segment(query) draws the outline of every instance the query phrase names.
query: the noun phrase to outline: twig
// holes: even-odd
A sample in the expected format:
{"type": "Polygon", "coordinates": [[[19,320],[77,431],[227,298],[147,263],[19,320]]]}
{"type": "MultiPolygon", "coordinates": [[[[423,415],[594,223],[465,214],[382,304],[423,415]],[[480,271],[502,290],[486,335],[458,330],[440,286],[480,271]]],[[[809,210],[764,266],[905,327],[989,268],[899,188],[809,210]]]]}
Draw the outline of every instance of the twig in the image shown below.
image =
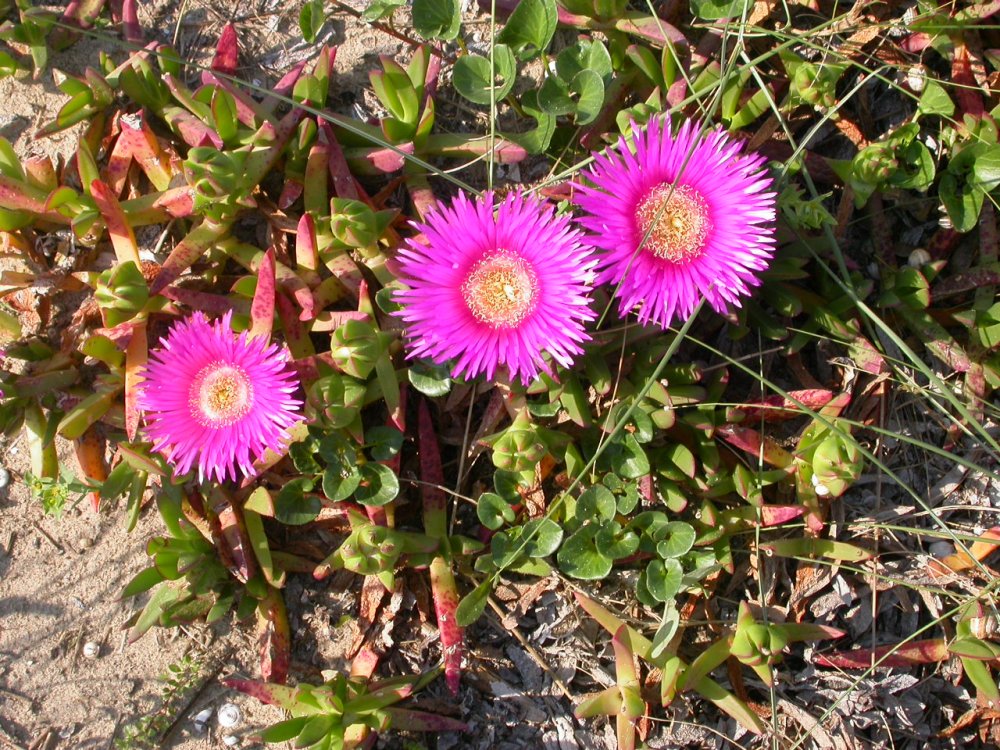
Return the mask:
{"type": "Polygon", "coordinates": [[[34,703],[33,699],[26,695],[2,686],[0,686],[0,693],[23,701],[28,704],[29,708],[34,703]]]}
{"type": "MultiPolygon", "coordinates": [[[[525,650],[543,670],[568,700],[574,700],[574,696],[561,678],[554,672],[541,655],[517,628],[505,629],[497,622],[493,625],[502,634],[513,634],[520,644],[525,650]]],[[[489,596],[488,603],[502,621],[507,614],[493,598],[489,596]]]]}
{"type": "Polygon", "coordinates": [[[65,554],[66,552],[65,548],[54,538],[46,531],[41,526],[38,522],[33,522],[33,527],[47,539],[61,554],[65,554]]]}
{"type": "Polygon", "coordinates": [[[191,707],[204,691],[209,684],[222,670],[232,652],[231,647],[223,653],[214,658],[214,663],[211,668],[205,675],[200,685],[176,713],[174,718],[170,725],[162,732],[158,746],[163,746],[172,733],[191,707]]]}
{"type": "Polygon", "coordinates": [[[17,743],[0,724],[0,742],[11,748],[14,750],[28,750],[25,747],[17,743]]]}
{"type": "Polygon", "coordinates": [[[118,731],[122,718],[122,714],[118,713],[116,716],[115,723],[110,737],[107,745],[106,746],[106,750],[112,750],[118,731]]]}

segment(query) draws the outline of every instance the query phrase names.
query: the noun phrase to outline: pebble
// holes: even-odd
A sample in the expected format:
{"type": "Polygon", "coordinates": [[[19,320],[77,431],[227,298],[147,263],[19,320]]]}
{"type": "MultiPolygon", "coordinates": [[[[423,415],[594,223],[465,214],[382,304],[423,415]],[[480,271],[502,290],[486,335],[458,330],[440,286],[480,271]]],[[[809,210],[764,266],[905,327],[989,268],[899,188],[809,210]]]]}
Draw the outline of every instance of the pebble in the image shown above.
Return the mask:
{"type": "Polygon", "coordinates": [[[232,735],[223,735],[222,738],[223,743],[228,746],[233,747],[239,744],[239,737],[232,735]]]}
{"type": "Polygon", "coordinates": [[[217,718],[219,725],[225,728],[232,728],[239,724],[241,717],[240,709],[234,704],[230,703],[225,703],[218,710],[218,714],[217,718]]]}
{"type": "Polygon", "coordinates": [[[82,651],[84,657],[88,659],[96,659],[100,654],[100,644],[91,640],[90,642],[84,643],[82,651]]]}
{"type": "Polygon", "coordinates": [[[939,540],[931,543],[928,547],[928,551],[933,558],[942,559],[955,553],[955,549],[952,543],[944,540],[939,540]]]}
{"type": "Polygon", "coordinates": [[[0,467],[0,489],[4,489],[9,485],[10,481],[10,476],[9,472],[6,468],[0,467]]]}

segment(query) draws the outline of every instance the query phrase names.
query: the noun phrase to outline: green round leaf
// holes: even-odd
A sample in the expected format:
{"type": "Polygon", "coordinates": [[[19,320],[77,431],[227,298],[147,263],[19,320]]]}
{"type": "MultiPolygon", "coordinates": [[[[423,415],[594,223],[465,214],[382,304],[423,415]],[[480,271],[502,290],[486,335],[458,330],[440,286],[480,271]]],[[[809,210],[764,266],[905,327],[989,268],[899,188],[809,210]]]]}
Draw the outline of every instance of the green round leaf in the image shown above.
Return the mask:
{"type": "Polygon", "coordinates": [[[274,501],[275,517],[278,521],[287,525],[301,525],[312,522],[318,515],[323,505],[319,498],[308,494],[312,491],[314,484],[312,480],[305,478],[298,478],[287,482],[278,493],[274,501]]]}
{"type": "Polygon", "coordinates": [[[575,516],[578,521],[583,522],[600,519],[609,520],[613,519],[617,510],[617,505],[614,494],[606,487],[602,485],[594,485],[583,492],[577,501],[575,516]]]}
{"type": "Polygon", "coordinates": [[[516,472],[499,469],[494,472],[493,480],[495,492],[512,504],[516,504],[520,503],[522,499],[519,491],[520,483],[520,475],[516,472]]]}
{"type": "Polygon", "coordinates": [[[480,55],[470,54],[460,57],[455,64],[453,74],[453,84],[462,96],[477,104],[486,105],[491,104],[491,91],[493,91],[495,100],[500,101],[512,90],[516,76],[516,68],[514,56],[508,47],[498,44],[493,49],[495,68],[495,75],[491,75],[490,60],[480,55]]]}
{"type": "Polygon", "coordinates": [[[555,552],[563,538],[563,529],[552,520],[547,518],[533,519],[525,524],[521,535],[525,542],[524,551],[530,558],[538,558],[545,557],[555,552]]]}
{"type": "Polygon", "coordinates": [[[362,466],[361,473],[362,482],[353,495],[360,504],[375,506],[385,505],[396,497],[399,491],[399,485],[397,476],[390,468],[382,464],[369,463],[362,466]]]}
{"type": "Polygon", "coordinates": [[[516,133],[505,132],[503,136],[522,146],[531,154],[538,154],[547,149],[556,129],[556,118],[543,112],[538,105],[537,91],[528,91],[521,96],[520,103],[525,113],[536,121],[537,125],[534,129],[526,132],[516,133]]]}
{"type": "Polygon", "coordinates": [[[608,78],[613,72],[611,56],[602,41],[579,40],[576,44],[563,50],[558,56],[556,62],[556,70],[559,77],[567,81],[572,80],[580,71],[589,70],[597,74],[603,79],[608,78]]]}
{"type": "Polygon", "coordinates": [[[365,437],[372,458],[378,461],[385,461],[397,456],[402,446],[405,437],[401,431],[393,427],[385,425],[371,428],[365,431],[365,437]]]}
{"type": "Polygon", "coordinates": [[[744,12],[750,6],[750,0],[691,0],[691,10],[697,16],[706,20],[716,20],[724,18],[741,18],[744,12]]]}
{"type": "Polygon", "coordinates": [[[943,175],[939,184],[939,195],[951,221],[955,229],[960,232],[966,232],[975,227],[984,202],[985,196],[983,192],[968,185],[949,172],[943,175]]]}
{"type": "Polygon", "coordinates": [[[511,522],[515,520],[516,515],[512,507],[501,497],[494,493],[482,493],[477,502],[477,515],[481,523],[487,528],[494,531],[500,528],[506,522],[511,522]]]}
{"type": "Polygon", "coordinates": [[[575,114],[576,124],[583,125],[590,123],[600,114],[604,101],[605,88],[603,80],[599,74],[591,70],[581,70],[572,80],[570,84],[570,95],[576,100],[575,114]]]}
{"type": "Polygon", "coordinates": [[[620,476],[631,479],[636,479],[649,473],[650,469],[649,461],[644,450],[634,436],[629,433],[619,445],[620,449],[612,456],[611,463],[613,468],[620,476]]]}
{"type": "Polygon", "coordinates": [[[683,568],[677,560],[669,559],[664,561],[654,560],[649,563],[643,574],[645,585],[649,592],[660,602],[665,602],[673,599],[680,590],[683,576],[683,568]]]}
{"type": "Polygon", "coordinates": [[[567,539],[560,548],[557,557],[558,566],[568,575],[583,580],[596,580],[606,577],[612,569],[613,559],[602,554],[597,548],[595,537],[600,527],[592,524],[582,528],[567,539]]]}
{"type": "Polygon", "coordinates": [[[535,58],[548,47],[556,28],[558,17],[555,0],[521,0],[496,38],[498,42],[509,46],[519,60],[526,61],[535,58]]]}
{"type": "Polygon", "coordinates": [[[550,74],[543,82],[538,91],[538,105],[543,112],[553,116],[567,115],[572,113],[575,108],[575,104],[570,94],[569,84],[560,77],[550,74]]]}
{"type": "Polygon", "coordinates": [[[444,365],[435,365],[422,361],[417,361],[408,370],[408,380],[418,391],[427,396],[434,398],[446,395],[450,392],[452,381],[449,375],[449,368],[444,365]]]}
{"type": "Polygon", "coordinates": [[[417,32],[426,37],[447,40],[454,39],[458,34],[461,20],[460,13],[460,5],[458,0],[413,0],[412,7],[412,17],[413,25],[417,32]]]}
{"type": "Polygon", "coordinates": [[[618,510],[619,514],[627,515],[632,513],[639,503],[639,492],[636,484],[631,483],[625,486],[624,493],[619,496],[617,500],[618,510]]]}
{"type": "Polygon", "coordinates": [[[695,541],[696,533],[692,525],[679,521],[668,523],[658,531],[659,540],[656,549],[661,558],[678,558],[691,550],[695,541]]]}
{"type": "Polygon", "coordinates": [[[491,590],[489,578],[487,579],[461,600],[455,612],[456,623],[461,627],[467,627],[479,619],[485,608],[491,590]]]}
{"type": "Polygon", "coordinates": [[[356,468],[344,469],[329,467],[323,472],[322,485],[324,495],[330,500],[335,502],[344,500],[351,496],[359,486],[362,477],[356,468]]]}
{"type": "Polygon", "coordinates": [[[598,550],[601,554],[616,560],[632,555],[638,550],[640,539],[635,533],[623,529],[618,522],[612,521],[601,526],[595,537],[595,543],[598,550]]]}

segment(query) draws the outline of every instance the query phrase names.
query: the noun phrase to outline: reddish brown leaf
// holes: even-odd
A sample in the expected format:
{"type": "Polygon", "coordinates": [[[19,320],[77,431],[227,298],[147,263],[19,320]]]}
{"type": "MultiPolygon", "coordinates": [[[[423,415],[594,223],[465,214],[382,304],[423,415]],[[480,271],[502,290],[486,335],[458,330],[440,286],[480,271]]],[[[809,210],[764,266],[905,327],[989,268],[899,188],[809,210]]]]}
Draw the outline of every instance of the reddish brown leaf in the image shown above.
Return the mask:
{"type": "Polygon", "coordinates": [[[726,425],[719,428],[717,434],[730,444],[755,456],[761,456],[764,461],[778,468],[786,468],[794,462],[794,455],[782,448],[773,440],[755,430],[731,425],[726,425]]]}
{"type": "Polygon", "coordinates": [[[227,678],[221,680],[224,685],[252,697],[265,704],[278,706],[289,711],[296,707],[295,693],[294,689],[284,686],[237,678],[227,678]]]}
{"type": "MultiPolygon", "coordinates": [[[[98,432],[96,427],[92,425],[74,443],[75,452],[82,476],[99,483],[107,479],[108,470],[105,458],[106,442],[102,435],[98,432]]],[[[89,493],[92,506],[95,512],[99,510],[100,496],[100,491],[93,491],[89,493]]]]}
{"type": "Polygon", "coordinates": [[[296,268],[301,279],[310,287],[318,286],[321,280],[318,273],[320,262],[318,251],[315,225],[311,213],[304,213],[299,221],[297,229],[295,250],[296,268]]]}
{"type": "MultiPolygon", "coordinates": [[[[421,472],[424,524],[426,534],[440,540],[442,552],[448,550],[447,524],[447,499],[444,491],[440,488],[445,481],[437,438],[426,399],[421,399],[418,411],[418,443],[421,472]]],[[[455,615],[459,599],[450,560],[440,553],[431,563],[430,572],[432,593],[440,635],[446,682],[452,693],[457,694],[460,684],[460,673],[463,654],[463,630],[457,623],[455,615]]]]}
{"type": "Polygon", "coordinates": [[[452,694],[457,695],[460,685],[461,667],[463,656],[463,644],[464,630],[457,624],[456,615],[459,598],[450,562],[441,556],[436,556],[430,566],[430,578],[437,622],[439,628],[444,666],[445,680],[452,694]]]}
{"type": "Polygon", "coordinates": [[[285,603],[280,590],[268,585],[266,597],[258,605],[258,616],[260,629],[258,642],[260,647],[261,675],[266,681],[284,684],[287,678],[291,657],[291,633],[285,603]]]}
{"type": "Polygon", "coordinates": [[[1000,526],[995,526],[983,532],[980,539],[968,546],[968,554],[963,549],[940,560],[931,561],[930,568],[932,573],[936,576],[948,575],[953,572],[962,572],[975,568],[1000,546],[1000,526]]]}
{"type": "Polygon", "coordinates": [[[949,657],[947,646],[943,639],[929,639],[925,640],[913,641],[900,645],[886,645],[873,648],[819,655],[815,657],[815,663],[822,666],[844,669],[869,669],[875,661],[880,661],[879,666],[884,668],[893,667],[907,667],[919,664],[946,661],[949,657]]]}
{"type": "Polygon", "coordinates": [[[361,192],[349,167],[343,150],[338,142],[331,126],[325,120],[320,123],[321,142],[325,145],[328,156],[327,169],[332,180],[334,193],[339,197],[357,200],[361,200],[361,192]]]}
{"type": "Polygon", "coordinates": [[[180,274],[200,258],[205,252],[228,232],[230,226],[229,222],[217,223],[209,219],[204,219],[201,223],[189,232],[174,248],[163,265],[158,275],[150,287],[150,294],[156,294],[179,278],[180,274]]]}
{"type": "Polygon", "coordinates": [[[781,525],[801,516],[805,510],[802,506],[794,505],[763,505],[760,509],[762,525],[766,527],[781,525]]]}
{"type": "Polygon", "coordinates": [[[418,442],[422,485],[421,490],[423,505],[425,534],[442,540],[447,534],[447,521],[446,517],[447,503],[445,492],[440,487],[445,483],[436,433],[426,399],[421,399],[418,410],[418,442]]]}
{"type": "Polygon", "coordinates": [[[142,378],[141,373],[146,366],[148,354],[147,332],[145,319],[132,323],[132,334],[126,349],[125,368],[125,389],[124,394],[126,434],[130,442],[134,440],[137,432],[141,416],[138,404],[139,388],[142,378]]]}
{"type": "Polygon", "coordinates": [[[141,45],[143,41],[143,35],[141,27],[138,20],[137,7],[137,0],[123,0],[121,7],[120,21],[122,25],[124,39],[128,42],[135,45],[141,45]]]}
{"type": "Polygon", "coordinates": [[[727,421],[770,422],[784,421],[802,416],[805,408],[816,411],[826,405],[834,396],[833,392],[826,389],[808,389],[789,392],[789,398],[776,395],[732,407],[727,412],[727,421]]]}
{"type": "Polygon", "coordinates": [[[188,145],[192,147],[212,146],[218,149],[223,147],[223,142],[214,129],[210,127],[192,113],[178,107],[169,107],[165,109],[163,117],[178,136],[188,145]]]}
{"type": "Polygon", "coordinates": [[[117,199],[105,183],[99,180],[94,180],[91,184],[91,193],[106,224],[117,259],[119,263],[134,262],[138,268],[140,261],[135,236],[127,217],[117,199]]]}
{"type": "Polygon", "coordinates": [[[257,573],[257,567],[251,542],[241,515],[229,497],[223,494],[221,490],[216,490],[215,498],[222,497],[222,503],[215,508],[219,529],[219,536],[217,543],[225,546],[226,557],[233,563],[229,571],[244,584],[257,573]]]}
{"type": "Polygon", "coordinates": [[[168,299],[178,302],[195,310],[199,310],[214,316],[220,316],[229,311],[245,314],[249,313],[249,305],[243,300],[234,300],[223,295],[197,291],[176,286],[168,286],[159,293],[168,299]]]}
{"type": "Polygon", "coordinates": [[[263,336],[270,338],[273,326],[275,302],[275,256],[273,246],[264,253],[259,267],[257,277],[257,283],[251,307],[251,318],[250,337],[263,336]]]}
{"type": "Polygon", "coordinates": [[[286,343],[293,355],[297,359],[314,356],[315,350],[306,330],[301,323],[294,306],[285,294],[279,291],[275,296],[275,302],[286,343]]]}
{"type": "Polygon", "coordinates": [[[231,23],[227,23],[220,36],[211,66],[211,70],[230,76],[235,76],[238,65],[238,40],[235,26],[231,23]]]}
{"type": "Polygon", "coordinates": [[[173,175],[169,155],[163,151],[157,138],[149,126],[142,111],[130,114],[123,114],[120,118],[121,131],[115,145],[108,168],[109,172],[108,181],[116,196],[120,194],[127,172],[129,160],[134,160],[158,191],[168,190],[173,175]],[[112,166],[117,159],[124,160],[124,166],[116,169],[114,178],[110,177],[112,166]]]}
{"type": "Polygon", "coordinates": [[[964,43],[957,41],[952,56],[951,78],[954,85],[954,94],[958,104],[958,111],[955,116],[961,121],[961,114],[969,114],[977,118],[981,117],[985,111],[981,92],[973,74],[969,51],[964,43]]]}
{"type": "Polygon", "coordinates": [[[462,722],[445,716],[414,710],[391,707],[384,710],[391,718],[391,726],[397,729],[408,731],[443,732],[463,732],[468,731],[468,726],[462,722]]]}

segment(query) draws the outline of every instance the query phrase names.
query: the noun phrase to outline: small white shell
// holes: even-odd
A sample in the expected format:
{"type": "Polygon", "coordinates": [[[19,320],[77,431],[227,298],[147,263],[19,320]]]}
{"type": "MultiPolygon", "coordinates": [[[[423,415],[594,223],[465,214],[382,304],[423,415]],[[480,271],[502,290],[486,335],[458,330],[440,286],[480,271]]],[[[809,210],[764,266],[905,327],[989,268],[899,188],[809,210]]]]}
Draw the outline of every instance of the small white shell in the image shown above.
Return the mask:
{"type": "Polygon", "coordinates": [[[62,728],[58,732],[58,734],[61,739],[68,739],[72,737],[78,731],[78,726],[75,722],[62,728]]]}
{"type": "Polygon", "coordinates": [[[199,712],[193,717],[193,721],[196,731],[202,733],[206,731],[208,723],[213,713],[213,708],[206,708],[199,712]]]}
{"type": "Polygon", "coordinates": [[[931,261],[931,255],[926,249],[920,248],[915,248],[909,255],[907,263],[910,267],[919,269],[931,261]]]}
{"type": "Polygon", "coordinates": [[[96,659],[100,654],[100,644],[97,642],[91,641],[86,643],[83,645],[82,652],[83,656],[88,659],[96,659]]]}
{"type": "Polygon", "coordinates": [[[239,744],[239,737],[232,735],[223,735],[222,738],[223,743],[227,746],[233,747],[239,744]]]}
{"type": "Polygon", "coordinates": [[[217,717],[218,724],[222,727],[227,728],[231,728],[236,726],[240,723],[241,717],[241,713],[238,707],[234,704],[230,703],[226,703],[219,707],[217,717]]]}
{"type": "Polygon", "coordinates": [[[0,466],[0,489],[6,488],[10,482],[10,475],[8,470],[0,466]]]}
{"type": "Polygon", "coordinates": [[[910,89],[916,93],[920,93],[925,89],[927,74],[926,67],[920,64],[916,64],[907,71],[905,80],[910,89]]]}

